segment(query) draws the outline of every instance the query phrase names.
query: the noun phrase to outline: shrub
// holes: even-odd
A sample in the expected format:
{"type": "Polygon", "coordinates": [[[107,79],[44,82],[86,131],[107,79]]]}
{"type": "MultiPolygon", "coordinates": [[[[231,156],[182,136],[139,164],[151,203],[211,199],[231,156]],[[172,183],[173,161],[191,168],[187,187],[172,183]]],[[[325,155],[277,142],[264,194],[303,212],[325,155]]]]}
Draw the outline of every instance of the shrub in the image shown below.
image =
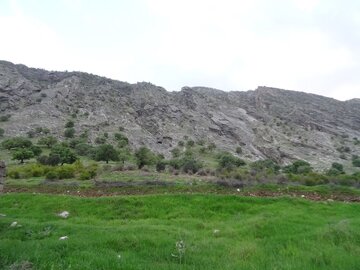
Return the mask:
{"type": "Polygon", "coordinates": [[[183,147],[185,145],[184,141],[179,141],[178,144],[179,147],[183,147]]]}
{"type": "Polygon", "coordinates": [[[65,128],[73,128],[74,126],[74,122],[72,120],[68,120],[65,125],[65,128]]]}
{"type": "Polygon", "coordinates": [[[9,120],[11,116],[12,115],[7,114],[9,115],[1,115],[0,118],[0,122],[5,122],[9,120]]]}
{"type": "Polygon", "coordinates": [[[98,137],[95,139],[95,143],[98,144],[105,144],[107,139],[104,137],[98,137]]]}
{"type": "Polygon", "coordinates": [[[51,170],[49,171],[48,171],[46,175],[46,179],[51,180],[59,179],[58,178],[58,176],[56,172],[57,171],[51,170]]]}
{"type": "Polygon", "coordinates": [[[58,179],[66,179],[73,178],[75,174],[75,170],[74,166],[70,165],[62,165],[64,166],[59,166],[56,170],[57,175],[58,179]]]}
{"type": "Polygon", "coordinates": [[[355,167],[360,167],[360,159],[358,155],[353,155],[352,158],[352,165],[355,167]]]}
{"type": "Polygon", "coordinates": [[[115,133],[114,136],[115,139],[118,143],[118,147],[121,148],[122,148],[128,145],[129,141],[127,137],[124,135],[120,133],[115,133]]]}
{"type": "Polygon", "coordinates": [[[266,171],[269,173],[278,173],[280,169],[280,166],[276,163],[273,161],[269,159],[264,159],[266,160],[259,160],[254,162],[250,164],[250,167],[254,170],[258,172],[262,171],[266,171]]]}
{"type": "Polygon", "coordinates": [[[187,140],[186,146],[189,147],[189,148],[194,146],[195,142],[193,140],[189,140],[188,142],[187,140]]]}
{"type": "Polygon", "coordinates": [[[26,133],[29,139],[30,138],[34,138],[36,133],[34,132],[36,131],[31,130],[26,133]]]}
{"type": "Polygon", "coordinates": [[[352,161],[352,165],[355,167],[360,167],[360,158],[356,158],[358,159],[353,159],[352,161]]]}
{"type": "Polygon", "coordinates": [[[186,173],[195,173],[200,169],[202,168],[202,163],[198,160],[192,157],[184,157],[181,161],[181,163],[182,171],[186,173]]]}
{"type": "Polygon", "coordinates": [[[242,154],[242,149],[239,145],[236,149],[236,153],[238,154],[242,154]]]}
{"type": "Polygon", "coordinates": [[[69,138],[73,138],[75,134],[75,129],[73,128],[66,128],[64,133],[64,137],[69,138]]]}
{"type": "Polygon", "coordinates": [[[161,172],[165,170],[166,166],[166,162],[162,160],[161,160],[157,162],[156,165],[156,170],[157,172],[161,172]]]}
{"type": "Polygon", "coordinates": [[[176,147],[177,148],[172,149],[171,151],[173,158],[178,158],[179,157],[181,153],[180,149],[176,147]]]}
{"type": "Polygon", "coordinates": [[[1,128],[0,129],[0,137],[4,137],[3,136],[5,132],[5,130],[1,128]]]}
{"type": "Polygon", "coordinates": [[[208,145],[208,149],[211,151],[214,151],[212,150],[216,149],[216,144],[215,143],[211,143],[208,145]]]}
{"type": "Polygon", "coordinates": [[[290,165],[286,166],[283,168],[283,172],[287,173],[300,174],[304,174],[308,173],[312,171],[312,168],[308,162],[301,160],[297,160],[290,165]]]}
{"type": "Polygon", "coordinates": [[[232,154],[227,152],[223,152],[217,156],[218,164],[219,168],[222,169],[231,170],[235,168],[236,167],[238,167],[246,165],[245,161],[232,155],[232,154]]]}
{"type": "Polygon", "coordinates": [[[347,153],[351,152],[351,149],[347,146],[340,146],[342,147],[338,147],[337,150],[338,151],[341,153],[347,153]]]}
{"type": "Polygon", "coordinates": [[[205,140],[201,139],[199,140],[195,143],[201,146],[203,146],[205,144],[205,140]]]}

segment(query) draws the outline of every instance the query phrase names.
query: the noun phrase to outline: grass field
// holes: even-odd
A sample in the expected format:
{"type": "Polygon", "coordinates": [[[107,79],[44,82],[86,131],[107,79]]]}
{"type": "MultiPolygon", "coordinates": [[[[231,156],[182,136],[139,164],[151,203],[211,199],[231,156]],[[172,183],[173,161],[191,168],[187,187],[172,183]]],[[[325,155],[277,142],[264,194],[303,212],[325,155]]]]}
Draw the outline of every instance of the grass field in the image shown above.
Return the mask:
{"type": "Polygon", "coordinates": [[[255,198],[230,195],[158,195],[87,198],[59,195],[19,194],[7,194],[0,197],[0,213],[7,215],[0,218],[0,269],[343,269],[360,269],[360,204],[335,202],[314,202],[303,199],[281,198],[255,198]],[[63,219],[55,215],[64,210],[70,211],[69,219],[63,219]],[[183,240],[186,248],[179,251],[176,247],[176,242],[183,240]],[[10,224],[15,221],[21,226],[10,227],[10,224]],[[58,240],[63,236],[68,236],[68,240],[58,240]],[[27,263],[33,268],[25,268],[27,263]]]}

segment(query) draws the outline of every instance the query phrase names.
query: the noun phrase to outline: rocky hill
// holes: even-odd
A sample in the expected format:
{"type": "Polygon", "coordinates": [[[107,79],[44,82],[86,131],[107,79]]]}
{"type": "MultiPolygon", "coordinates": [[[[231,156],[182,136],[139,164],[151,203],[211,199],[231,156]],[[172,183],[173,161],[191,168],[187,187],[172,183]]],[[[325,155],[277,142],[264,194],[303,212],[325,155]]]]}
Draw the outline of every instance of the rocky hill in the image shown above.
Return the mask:
{"type": "Polygon", "coordinates": [[[266,87],[259,87],[253,91],[234,91],[228,92],[202,87],[184,87],[178,92],[169,92],[162,88],[146,82],[131,84],[80,72],[54,72],[17,65],[4,61],[0,61],[0,116],[10,115],[9,121],[0,122],[0,127],[5,130],[5,136],[23,135],[37,127],[48,127],[52,134],[61,138],[64,132],[64,126],[67,120],[74,119],[77,134],[88,129],[90,141],[100,134],[118,132],[120,127],[128,137],[133,147],[145,145],[156,151],[166,155],[185,137],[195,141],[202,140],[215,143],[218,148],[234,152],[239,145],[243,150],[241,156],[245,159],[254,160],[262,158],[270,158],[284,164],[296,159],[305,159],[318,168],[326,167],[334,161],[343,163],[350,162],[351,154],[360,154],[360,147],[357,140],[360,136],[360,100],[355,99],[344,102],[317,95],[266,87]]]}

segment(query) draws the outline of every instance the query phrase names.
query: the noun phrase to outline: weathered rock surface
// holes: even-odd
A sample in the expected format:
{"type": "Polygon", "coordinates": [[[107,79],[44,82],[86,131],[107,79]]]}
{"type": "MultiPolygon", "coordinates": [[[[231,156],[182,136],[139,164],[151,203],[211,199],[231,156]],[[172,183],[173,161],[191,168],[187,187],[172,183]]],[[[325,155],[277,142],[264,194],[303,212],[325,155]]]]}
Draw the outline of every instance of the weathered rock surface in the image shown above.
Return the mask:
{"type": "Polygon", "coordinates": [[[146,145],[156,151],[166,154],[186,136],[196,141],[202,139],[208,142],[213,142],[220,148],[234,152],[237,146],[241,146],[243,150],[242,158],[253,160],[263,158],[271,158],[284,164],[296,159],[306,159],[316,167],[325,167],[335,161],[346,162],[344,158],[349,160],[352,154],[359,153],[359,145],[354,145],[353,138],[360,138],[360,103],[358,98],[344,102],[317,95],[259,86],[255,91],[236,91],[226,92],[214,89],[201,87],[184,87],[178,92],[168,92],[163,88],[145,82],[130,84],[80,72],[51,72],[39,69],[28,68],[23,65],[15,65],[9,62],[0,61],[0,115],[11,114],[10,120],[1,124],[6,136],[22,135],[37,127],[48,127],[53,135],[63,135],[65,122],[76,114],[75,126],[78,134],[84,130],[88,130],[92,141],[98,134],[118,132],[120,127],[124,128],[123,133],[129,137],[133,147],[146,145]],[[342,146],[349,146],[352,153],[340,153],[337,149],[342,146]]]}

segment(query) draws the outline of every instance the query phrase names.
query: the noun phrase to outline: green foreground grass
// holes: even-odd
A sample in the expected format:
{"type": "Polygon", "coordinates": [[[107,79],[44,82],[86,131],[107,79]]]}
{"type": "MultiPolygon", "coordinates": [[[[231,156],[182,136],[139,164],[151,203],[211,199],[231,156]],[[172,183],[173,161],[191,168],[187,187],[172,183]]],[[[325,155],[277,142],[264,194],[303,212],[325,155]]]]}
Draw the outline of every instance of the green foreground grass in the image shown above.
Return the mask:
{"type": "Polygon", "coordinates": [[[360,269],[360,204],[333,202],[314,202],[301,199],[279,198],[255,198],[226,195],[159,195],[86,198],[59,195],[7,194],[0,197],[0,213],[7,215],[0,218],[0,269],[19,269],[14,267],[27,261],[33,263],[33,269],[344,269],[360,269]],[[180,262],[175,244],[182,239],[186,246],[185,253],[180,262]],[[56,214],[64,210],[70,211],[69,219],[61,219],[56,214]],[[9,227],[16,220],[21,227],[9,227]],[[69,236],[67,240],[58,240],[63,236],[69,236]]]}

